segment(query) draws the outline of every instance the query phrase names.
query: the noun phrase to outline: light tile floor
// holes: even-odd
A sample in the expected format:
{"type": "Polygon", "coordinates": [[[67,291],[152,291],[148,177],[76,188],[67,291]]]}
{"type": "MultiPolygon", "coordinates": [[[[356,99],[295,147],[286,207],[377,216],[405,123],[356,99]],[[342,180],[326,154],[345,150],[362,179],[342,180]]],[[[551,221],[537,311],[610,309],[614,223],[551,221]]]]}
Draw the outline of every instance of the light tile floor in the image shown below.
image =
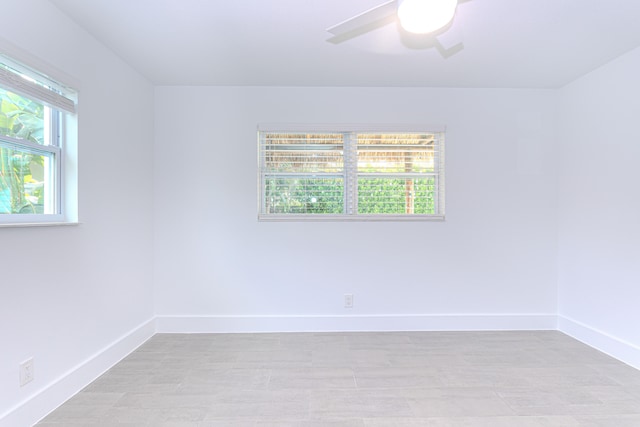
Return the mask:
{"type": "Polygon", "coordinates": [[[43,420],[38,426],[174,426],[231,427],[350,426],[503,427],[640,427],[640,372],[558,332],[440,332],[257,334],[158,334],[43,420]]]}

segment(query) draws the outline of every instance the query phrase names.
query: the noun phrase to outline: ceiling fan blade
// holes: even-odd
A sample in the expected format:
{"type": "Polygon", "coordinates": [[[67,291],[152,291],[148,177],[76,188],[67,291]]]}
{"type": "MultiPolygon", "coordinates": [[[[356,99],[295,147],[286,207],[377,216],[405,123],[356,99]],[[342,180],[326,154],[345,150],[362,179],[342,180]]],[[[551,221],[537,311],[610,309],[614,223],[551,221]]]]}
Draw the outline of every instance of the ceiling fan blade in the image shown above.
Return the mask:
{"type": "Polygon", "coordinates": [[[372,25],[377,24],[391,17],[395,19],[395,15],[397,11],[397,0],[391,0],[364,12],[327,29],[327,31],[337,37],[353,32],[357,31],[364,27],[368,27],[372,25]]]}
{"type": "Polygon", "coordinates": [[[338,44],[343,42],[357,37],[387,25],[397,20],[395,15],[391,15],[383,19],[376,21],[372,23],[364,25],[354,30],[332,37],[326,40],[334,44],[338,44]]]}

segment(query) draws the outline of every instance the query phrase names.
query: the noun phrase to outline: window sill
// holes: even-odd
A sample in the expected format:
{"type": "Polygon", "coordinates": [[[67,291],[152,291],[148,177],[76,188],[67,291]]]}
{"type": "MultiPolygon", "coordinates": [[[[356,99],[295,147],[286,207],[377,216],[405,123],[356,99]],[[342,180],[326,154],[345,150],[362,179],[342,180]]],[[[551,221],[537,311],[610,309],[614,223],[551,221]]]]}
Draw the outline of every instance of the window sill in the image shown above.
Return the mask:
{"type": "Polygon", "coordinates": [[[258,222],[355,222],[409,222],[418,222],[445,221],[445,215],[337,215],[315,214],[297,214],[277,215],[271,214],[267,215],[263,214],[258,214],[258,222]]]}
{"type": "Polygon", "coordinates": [[[32,223],[27,222],[23,223],[0,223],[0,228],[12,228],[35,227],[47,227],[68,226],[77,226],[81,224],[80,222],[42,222],[32,223]]]}

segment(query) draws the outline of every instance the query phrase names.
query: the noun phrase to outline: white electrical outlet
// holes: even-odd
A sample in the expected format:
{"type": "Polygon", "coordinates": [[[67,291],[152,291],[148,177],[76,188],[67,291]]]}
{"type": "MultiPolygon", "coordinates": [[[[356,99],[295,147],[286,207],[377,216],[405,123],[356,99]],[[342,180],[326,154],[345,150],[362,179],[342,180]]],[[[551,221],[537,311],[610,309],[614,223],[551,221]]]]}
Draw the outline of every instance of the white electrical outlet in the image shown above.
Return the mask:
{"type": "Polygon", "coordinates": [[[344,307],[347,308],[353,308],[353,294],[344,294],[344,307]]]}
{"type": "Polygon", "coordinates": [[[31,358],[21,363],[19,368],[20,386],[23,386],[30,382],[34,380],[34,362],[33,358],[31,358]]]}

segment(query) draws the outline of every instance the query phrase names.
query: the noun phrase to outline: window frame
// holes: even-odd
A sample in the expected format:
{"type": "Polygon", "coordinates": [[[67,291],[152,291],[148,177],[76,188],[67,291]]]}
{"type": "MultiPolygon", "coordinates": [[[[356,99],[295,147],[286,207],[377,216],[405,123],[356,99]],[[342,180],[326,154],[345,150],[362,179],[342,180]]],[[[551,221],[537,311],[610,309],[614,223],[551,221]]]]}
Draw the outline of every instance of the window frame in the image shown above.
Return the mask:
{"type": "Polygon", "coordinates": [[[45,119],[46,144],[40,144],[11,136],[0,135],[1,145],[13,147],[17,150],[53,158],[53,167],[49,174],[49,179],[44,181],[47,185],[51,186],[52,208],[50,213],[10,213],[0,214],[0,227],[11,227],[65,225],[77,224],[77,162],[71,162],[67,160],[77,157],[77,92],[69,87],[49,77],[47,66],[41,66],[37,69],[3,53],[0,54],[0,88],[45,106],[45,119]],[[71,163],[73,167],[66,167],[71,163]]]}
{"type": "MultiPolygon", "coordinates": [[[[258,222],[323,221],[356,221],[360,222],[375,221],[444,221],[445,217],[444,203],[445,187],[445,135],[446,127],[441,125],[387,124],[268,124],[257,125],[258,158],[258,222]],[[265,212],[266,175],[262,136],[265,133],[288,133],[343,134],[347,137],[344,141],[343,160],[344,165],[343,178],[343,191],[344,213],[336,214],[301,213],[271,213],[265,212]],[[435,199],[436,212],[432,214],[367,214],[357,213],[357,201],[358,197],[357,188],[358,177],[362,175],[358,172],[356,159],[356,167],[348,167],[347,163],[357,155],[357,134],[382,134],[435,134],[437,142],[433,174],[436,181],[435,188],[435,199]],[[355,205],[350,214],[347,203],[354,205],[354,201],[348,202],[349,194],[355,198],[355,205]]],[[[296,173],[295,176],[304,176],[305,173],[296,173]]],[[[382,173],[373,174],[382,177],[382,173]]]]}

